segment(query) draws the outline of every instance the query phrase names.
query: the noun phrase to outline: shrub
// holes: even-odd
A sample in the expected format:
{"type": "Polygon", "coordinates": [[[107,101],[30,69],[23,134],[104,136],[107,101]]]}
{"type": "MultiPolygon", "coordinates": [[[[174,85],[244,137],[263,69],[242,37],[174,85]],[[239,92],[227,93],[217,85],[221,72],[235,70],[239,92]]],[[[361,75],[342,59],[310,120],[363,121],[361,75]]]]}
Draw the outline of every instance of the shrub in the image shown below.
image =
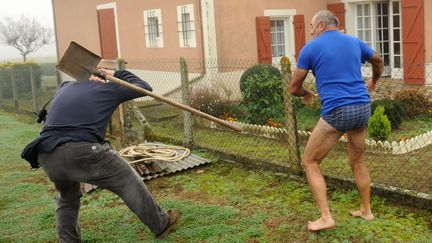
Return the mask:
{"type": "Polygon", "coordinates": [[[269,64],[259,64],[252,67],[245,71],[241,77],[240,84],[240,88],[243,98],[241,105],[245,111],[245,121],[256,124],[265,124],[266,121],[270,119],[278,119],[284,116],[284,108],[283,85],[282,77],[278,69],[269,64]]]}
{"type": "Polygon", "coordinates": [[[238,103],[228,102],[222,99],[216,90],[212,88],[208,88],[207,86],[201,86],[194,89],[191,95],[191,107],[219,118],[230,117],[232,118],[241,116],[243,114],[239,108],[238,103]]]}
{"type": "Polygon", "coordinates": [[[376,140],[380,140],[383,141],[387,140],[391,133],[391,127],[390,122],[387,117],[384,113],[385,111],[384,107],[378,105],[369,121],[368,126],[368,133],[370,137],[376,140]]]}
{"type": "Polygon", "coordinates": [[[36,86],[39,90],[41,83],[41,71],[40,67],[37,63],[33,62],[27,62],[23,63],[6,63],[0,65],[0,82],[3,98],[12,98],[13,94],[11,76],[11,69],[13,73],[16,83],[18,93],[27,92],[31,91],[30,67],[32,67],[32,71],[35,79],[36,86]]]}
{"type": "Polygon", "coordinates": [[[402,118],[404,117],[405,113],[405,112],[401,104],[398,100],[387,99],[383,99],[379,100],[376,100],[371,103],[371,109],[372,115],[378,106],[382,106],[385,110],[384,113],[390,121],[392,129],[397,129],[402,122],[402,118]]]}
{"type": "Polygon", "coordinates": [[[399,101],[403,108],[407,117],[412,118],[420,114],[427,114],[429,110],[432,106],[430,99],[426,95],[425,91],[421,90],[411,89],[407,89],[409,90],[399,91],[399,92],[395,94],[394,99],[399,101]]]}

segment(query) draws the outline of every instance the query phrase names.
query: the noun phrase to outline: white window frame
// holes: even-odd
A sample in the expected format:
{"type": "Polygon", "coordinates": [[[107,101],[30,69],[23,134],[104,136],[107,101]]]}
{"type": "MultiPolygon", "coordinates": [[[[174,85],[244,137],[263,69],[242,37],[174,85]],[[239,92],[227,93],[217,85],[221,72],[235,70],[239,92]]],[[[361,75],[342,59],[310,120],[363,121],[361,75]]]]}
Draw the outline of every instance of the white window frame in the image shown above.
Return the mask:
{"type": "MultiPolygon", "coordinates": [[[[401,0],[347,0],[346,9],[347,7],[347,13],[346,24],[349,31],[346,33],[354,36],[358,36],[357,31],[358,22],[357,21],[357,4],[367,4],[370,6],[371,26],[371,46],[374,50],[378,51],[375,44],[377,40],[376,16],[376,3],[383,2],[388,3],[388,20],[389,40],[390,62],[385,68],[384,74],[393,78],[403,78],[403,72],[402,65],[403,67],[402,36],[402,27],[401,4],[401,0]],[[400,26],[395,29],[401,30],[399,31],[400,36],[399,41],[394,41],[394,35],[393,31],[395,30],[394,25],[393,18],[394,14],[393,5],[394,2],[399,2],[399,24],[400,26]],[[400,54],[397,54],[401,60],[401,68],[394,67],[394,62],[396,54],[394,53],[394,44],[396,43],[400,44],[400,54]]],[[[371,76],[372,72],[370,67],[362,67],[362,73],[366,76],[371,76]]]]}
{"type": "Polygon", "coordinates": [[[144,30],[146,46],[148,48],[162,48],[164,47],[163,34],[162,26],[163,26],[162,22],[161,9],[152,9],[148,10],[144,10],[143,12],[144,24],[144,30]],[[156,18],[157,22],[157,31],[156,33],[152,32],[154,31],[150,25],[149,27],[149,18],[156,18]],[[152,35],[156,34],[156,36],[152,35]]]}
{"type": "Polygon", "coordinates": [[[390,1],[390,12],[392,17],[391,17],[389,22],[389,26],[391,26],[390,36],[391,40],[390,51],[391,71],[391,77],[402,79],[403,77],[403,44],[402,40],[403,36],[402,35],[402,14],[401,1],[390,1]],[[395,27],[394,24],[394,18],[393,20],[394,13],[393,2],[399,2],[399,8],[397,16],[399,16],[399,27],[395,27]],[[400,66],[399,68],[395,67],[395,62],[394,64],[395,56],[398,56],[400,59],[400,66]],[[395,41],[394,32],[394,30],[399,30],[399,41],[395,41]],[[395,54],[394,49],[395,44],[399,44],[400,54],[395,54]]]}
{"type": "MultiPolygon", "coordinates": [[[[285,55],[290,59],[291,63],[295,63],[295,37],[293,21],[296,14],[296,9],[272,9],[268,10],[264,10],[264,16],[270,17],[270,20],[284,20],[284,28],[285,36],[284,34],[285,44],[285,55]]],[[[281,57],[272,57],[272,64],[279,65],[281,57]]]]}
{"type": "Polygon", "coordinates": [[[179,46],[182,48],[195,48],[196,46],[196,32],[195,23],[194,8],[193,4],[189,4],[187,5],[183,5],[177,6],[177,24],[179,36],[179,46]],[[189,20],[185,22],[183,18],[183,17],[184,12],[185,13],[189,15],[189,20]]]}

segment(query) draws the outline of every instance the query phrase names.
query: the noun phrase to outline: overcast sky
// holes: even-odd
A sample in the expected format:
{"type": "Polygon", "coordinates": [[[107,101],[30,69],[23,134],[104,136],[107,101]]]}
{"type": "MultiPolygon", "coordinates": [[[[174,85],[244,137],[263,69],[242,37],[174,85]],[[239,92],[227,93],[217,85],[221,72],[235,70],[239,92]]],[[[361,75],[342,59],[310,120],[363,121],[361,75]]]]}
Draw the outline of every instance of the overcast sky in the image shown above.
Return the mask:
{"type": "MultiPolygon", "coordinates": [[[[35,18],[40,24],[53,30],[54,31],[52,8],[51,0],[0,0],[0,21],[3,21],[5,17],[12,17],[17,19],[22,15],[26,16],[30,18],[35,18]]],[[[44,46],[36,52],[29,54],[28,59],[32,59],[34,57],[49,57],[56,56],[56,51],[55,47],[54,34],[52,40],[48,46],[44,46]]],[[[20,54],[16,49],[7,46],[3,44],[0,44],[0,61],[4,61],[10,59],[22,58],[20,54]]]]}

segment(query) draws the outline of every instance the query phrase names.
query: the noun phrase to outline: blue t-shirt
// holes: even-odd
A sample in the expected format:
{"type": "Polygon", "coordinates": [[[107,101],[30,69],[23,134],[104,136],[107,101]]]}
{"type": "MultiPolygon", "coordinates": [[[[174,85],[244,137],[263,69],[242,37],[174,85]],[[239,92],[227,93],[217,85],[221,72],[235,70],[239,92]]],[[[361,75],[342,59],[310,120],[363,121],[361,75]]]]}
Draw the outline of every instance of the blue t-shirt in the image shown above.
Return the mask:
{"type": "Polygon", "coordinates": [[[307,70],[311,70],[316,78],[316,83],[319,95],[321,99],[321,116],[326,115],[332,110],[338,107],[350,105],[370,103],[370,99],[366,85],[361,74],[361,65],[373,56],[374,51],[359,39],[352,36],[341,33],[336,30],[324,32],[308,43],[303,47],[300,53],[297,64],[298,67],[307,70]]]}

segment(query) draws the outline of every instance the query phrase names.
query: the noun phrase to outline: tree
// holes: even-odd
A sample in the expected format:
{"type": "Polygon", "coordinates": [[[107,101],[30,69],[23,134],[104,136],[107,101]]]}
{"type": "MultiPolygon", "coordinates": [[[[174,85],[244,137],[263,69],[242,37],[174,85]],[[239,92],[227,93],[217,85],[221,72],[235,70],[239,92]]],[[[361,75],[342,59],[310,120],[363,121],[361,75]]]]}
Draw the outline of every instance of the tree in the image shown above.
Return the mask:
{"type": "Polygon", "coordinates": [[[10,46],[18,50],[22,56],[25,63],[27,60],[27,55],[38,50],[43,46],[49,43],[53,34],[51,29],[43,26],[33,18],[29,18],[22,16],[18,19],[16,19],[9,17],[4,18],[4,21],[0,22],[0,43],[10,46]]]}

